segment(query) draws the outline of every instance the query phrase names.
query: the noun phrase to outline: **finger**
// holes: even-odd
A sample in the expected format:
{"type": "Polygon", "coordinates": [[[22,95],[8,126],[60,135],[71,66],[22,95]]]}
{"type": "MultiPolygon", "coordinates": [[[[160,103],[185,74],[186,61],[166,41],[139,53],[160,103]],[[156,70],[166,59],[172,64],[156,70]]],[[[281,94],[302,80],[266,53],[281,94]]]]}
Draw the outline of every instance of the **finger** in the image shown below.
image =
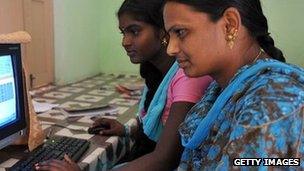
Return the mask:
{"type": "Polygon", "coordinates": [[[94,127],[98,125],[100,125],[101,121],[102,123],[103,118],[98,118],[100,119],[95,120],[93,124],[92,123],[92,127],[94,127]]]}
{"type": "Polygon", "coordinates": [[[93,123],[93,127],[101,125],[106,126],[110,126],[112,122],[111,119],[105,118],[101,118],[97,120],[93,123]]]}
{"type": "Polygon", "coordinates": [[[76,163],[66,154],[64,156],[64,160],[68,163],[72,165],[72,164],[76,163]]]}
{"type": "Polygon", "coordinates": [[[47,170],[51,171],[60,170],[60,166],[63,164],[62,161],[56,160],[50,160],[46,161],[35,164],[35,169],[38,170],[47,170]]]}
{"type": "Polygon", "coordinates": [[[115,87],[118,92],[121,93],[127,93],[130,91],[124,87],[120,85],[116,85],[115,87]]]}
{"type": "Polygon", "coordinates": [[[35,165],[35,170],[44,171],[64,171],[69,170],[67,166],[63,166],[57,167],[46,165],[41,166],[39,165],[35,165]]]}
{"type": "Polygon", "coordinates": [[[49,165],[62,163],[62,161],[61,160],[51,159],[50,160],[42,161],[44,162],[39,162],[39,164],[45,165],[49,165]]]}
{"type": "Polygon", "coordinates": [[[67,163],[68,162],[57,160],[48,160],[50,161],[41,162],[35,165],[35,169],[38,170],[42,170],[57,171],[61,171],[68,170],[69,166],[71,165],[67,163]]]}
{"type": "Polygon", "coordinates": [[[55,168],[51,168],[51,166],[46,165],[42,166],[38,165],[35,165],[35,170],[42,171],[54,171],[58,170],[55,168]]]}

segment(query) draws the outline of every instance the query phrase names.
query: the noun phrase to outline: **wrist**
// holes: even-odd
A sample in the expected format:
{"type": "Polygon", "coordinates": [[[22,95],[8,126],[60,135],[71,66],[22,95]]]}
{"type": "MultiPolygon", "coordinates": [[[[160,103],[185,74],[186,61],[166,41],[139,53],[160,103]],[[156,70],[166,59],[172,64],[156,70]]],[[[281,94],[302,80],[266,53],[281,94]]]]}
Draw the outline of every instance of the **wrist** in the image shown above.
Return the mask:
{"type": "Polygon", "coordinates": [[[131,135],[131,126],[127,124],[124,124],[124,133],[126,137],[132,136],[131,135]]]}

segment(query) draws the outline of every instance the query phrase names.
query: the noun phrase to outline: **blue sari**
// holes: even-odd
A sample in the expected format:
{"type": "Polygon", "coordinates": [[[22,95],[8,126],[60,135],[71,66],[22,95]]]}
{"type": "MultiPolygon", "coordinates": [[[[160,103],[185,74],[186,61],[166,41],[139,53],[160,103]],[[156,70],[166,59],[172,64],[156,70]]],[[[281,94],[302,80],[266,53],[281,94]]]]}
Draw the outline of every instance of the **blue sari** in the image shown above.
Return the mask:
{"type": "MultiPolygon", "coordinates": [[[[301,158],[301,167],[304,168],[303,153],[304,155],[304,135],[300,134],[304,132],[303,113],[301,110],[304,104],[304,70],[295,66],[286,64],[270,59],[259,60],[252,65],[248,65],[241,68],[232,79],[227,87],[223,91],[216,82],[212,82],[205,95],[189,112],[185,120],[180,127],[180,132],[182,139],[182,143],[185,148],[181,160],[179,169],[184,170],[210,170],[223,169],[225,170],[233,168],[233,158],[301,158]]],[[[268,168],[262,164],[254,168],[263,170],[268,168]]],[[[243,167],[240,169],[247,170],[252,169],[249,167],[243,167]]]]}

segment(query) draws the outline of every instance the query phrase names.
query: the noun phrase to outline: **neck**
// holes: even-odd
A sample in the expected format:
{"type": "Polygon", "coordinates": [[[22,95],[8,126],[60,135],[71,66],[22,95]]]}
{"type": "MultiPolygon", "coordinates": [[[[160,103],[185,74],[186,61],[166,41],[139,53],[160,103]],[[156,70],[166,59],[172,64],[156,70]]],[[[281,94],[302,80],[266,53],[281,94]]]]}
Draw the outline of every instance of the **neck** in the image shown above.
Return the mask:
{"type": "Polygon", "coordinates": [[[223,65],[223,70],[219,71],[215,74],[214,73],[213,77],[219,84],[221,88],[225,88],[228,84],[229,82],[239,69],[245,65],[254,63],[257,59],[260,59],[263,54],[263,53],[260,52],[260,46],[256,43],[252,43],[251,45],[246,48],[242,47],[238,48],[233,52],[232,51],[228,61],[227,59],[223,65]],[[241,50],[239,49],[244,49],[246,50],[241,50]]]}
{"type": "Polygon", "coordinates": [[[171,57],[167,54],[165,49],[161,49],[159,53],[152,58],[153,59],[148,62],[150,62],[159,70],[161,71],[164,76],[168,71],[174,62],[175,60],[175,58],[171,57]]]}

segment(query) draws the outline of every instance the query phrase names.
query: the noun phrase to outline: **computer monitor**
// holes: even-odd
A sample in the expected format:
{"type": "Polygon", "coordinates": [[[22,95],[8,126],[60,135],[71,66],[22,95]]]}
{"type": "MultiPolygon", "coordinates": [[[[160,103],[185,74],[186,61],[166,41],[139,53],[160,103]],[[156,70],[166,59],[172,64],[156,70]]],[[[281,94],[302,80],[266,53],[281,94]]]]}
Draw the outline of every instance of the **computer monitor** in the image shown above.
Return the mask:
{"type": "Polygon", "coordinates": [[[24,103],[22,68],[21,55],[20,44],[0,44],[0,149],[4,148],[5,146],[9,145],[22,135],[26,126],[24,103]]]}

